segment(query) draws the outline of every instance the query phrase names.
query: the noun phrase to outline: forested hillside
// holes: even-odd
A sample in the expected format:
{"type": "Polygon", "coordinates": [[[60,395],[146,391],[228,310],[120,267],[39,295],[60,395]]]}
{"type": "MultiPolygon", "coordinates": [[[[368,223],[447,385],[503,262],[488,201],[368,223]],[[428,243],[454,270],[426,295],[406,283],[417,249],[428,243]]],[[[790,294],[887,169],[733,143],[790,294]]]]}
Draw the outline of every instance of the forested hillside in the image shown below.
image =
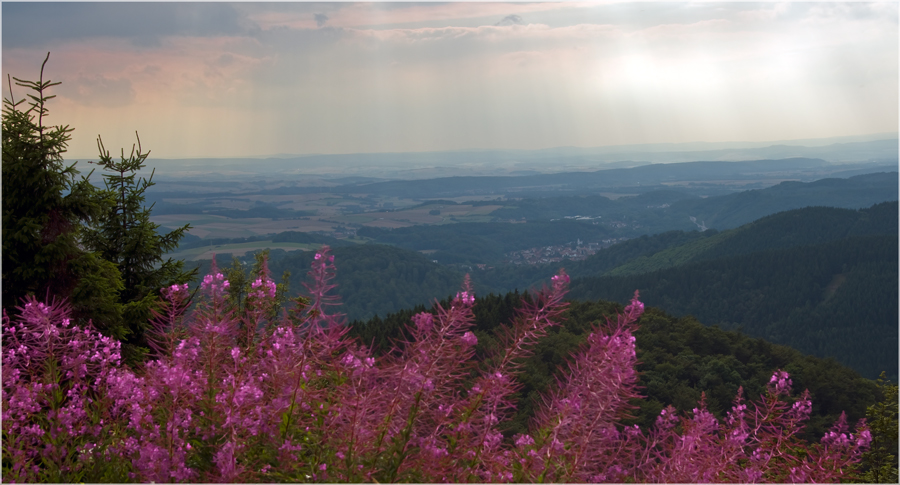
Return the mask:
{"type": "MultiPolygon", "coordinates": [[[[678,318],[656,308],[648,308],[639,323],[640,327],[635,334],[642,392],[648,399],[636,400],[635,422],[643,427],[652,425],[662,408],[670,404],[681,410],[693,409],[704,391],[711,412],[721,417],[730,408],[738,387],[743,386],[747,398],[756,398],[764,389],[771,375],[768,369],[781,367],[791,373],[796,390],[809,389],[813,398],[813,417],[806,431],[810,437],[820,437],[843,409],[851,420],[864,416],[868,405],[876,401],[878,397],[874,383],[835,361],[806,355],[796,350],[742,334],[704,325],[691,317],[678,318]]],[[[516,396],[520,401],[518,413],[506,430],[508,434],[523,431],[537,404],[540,394],[553,384],[556,373],[586,337],[593,323],[614,315],[622,307],[605,301],[572,301],[561,326],[553,329],[536,347],[534,355],[524,363],[524,371],[519,379],[523,386],[516,396]]],[[[477,355],[483,361],[489,360],[502,330],[520,305],[520,293],[478,297],[473,308],[476,317],[477,355]]],[[[404,332],[415,313],[426,311],[426,307],[417,307],[367,321],[351,322],[351,334],[382,352],[389,350],[397,339],[409,339],[412,335],[404,332]]]]}
{"type": "Polygon", "coordinates": [[[845,238],[827,243],[772,250],[687,264],[637,275],[596,277],[577,279],[572,284],[571,299],[590,300],[600,298],[626,302],[632,289],[639,289],[646,302],[677,315],[693,315],[708,325],[718,324],[728,328],[741,328],[748,334],[822,357],[833,357],[872,379],[884,370],[896,380],[897,370],[898,260],[897,256],[898,240],[895,234],[845,238]]]}
{"type": "MultiPolygon", "coordinates": [[[[897,373],[897,202],[890,202],[859,210],[813,207],[775,214],[736,229],[720,232],[676,231],[633,239],[603,250],[581,262],[565,262],[540,266],[500,266],[490,269],[470,271],[477,295],[501,294],[518,289],[523,291],[548,280],[562,265],[574,277],[571,298],[583,300],[607,299],[626,302],[634,288],[640,290],[647,302],[675,315],[693,315],[705,324],[733,328],[822,357],[833,357],[872,379],[883,370],[894,377],[897,373]]],[[[434,254],[426,255],[396,247],[368,243],[333,249],[339,265],[337,294],[343,299],[342,311],[351,319],[366,319],[429,303],[433,298],[454,293],[465,274],[432,261],[434,254]]],[[[271,252],[270,267],[276,277],[289,270],[294,291],[300,289],[312,256],[311,252],[271,252]]],[[[475,234],[480,224],[457,224],[475,234]]],[[[230,266],[230,258],[220,258],[219,266],[230,266]]],[[[208,262],[199,269],[203,274],[208,267],[208,262]]]]}
{"type": "MultiPolygon", "coordinates": [[[[857,209],[886,201],[898,200],[898,172],[883,172],[854,176],[847,178],[830,178],[805,183],[792,181],[764,188],[702,198],[692,194],[696,189],[693,185],[672,189],[665,186],[632,188],[640,195],[618,197],[614,201],[600,195],[531,197],[508,203],[507,206],[492,213],[498,220],[514,219],[545,220],[577,215],[592,216],[638,224],[644,229],[634,234],[648,234],[676,229],[690,229],[694,227],[689,218],[693,216],[698,222],[703,221],[708,228],[725,229],[737,227],[774,213],[811,206],[824,206],[857,209]]],[[[661,170],[660,166],[648,166],[647,169],[661,170]]]]}
{"type": "Polygon", "coordinates": [[[808,183],[786,182],[768,188],[712,197],[700,198],[682,190],[661,189],[614,200],[598,195],[533,198],[496,202],[505,206],[490,212],[493,222],[420,225],[391,229],[364,226],[357,229],[357,234],[383,244],[389,244],[416,251],[437,251],[431,256],[442,263],[480,263],[493,264],[503,259],[505,253],[542,246],[563,244],[578,240],[593,242],[611,238],[634,238],[677,230],[691,231],[701,227],[720,230],[731,229],[777,213],[807,207],[822,206],[858,209],[887,201],[896,201],[898,192],[897,172],[860,175],[846,179],[826,179],[808,183]],[[575,216],[590,217],[589,221],[574,221],[575,216]],[[510,224],[511,220],[525,223],[510,224]]]}
{"type": "Polygon", "coordinates": [[[581,261],[569,261],[540,265],[505,265],[472,273],[473,279],[500,292],[512,291],[516,289],[524,290],[549,278],[558,271],[558,267],[563,266],[572,277],[591,276],[602,275],[613,269],[640,258],[646,258],[670,248],[682,246],[692,241],[703,240],[714,236],[719,233],[715,230],[703,231],[671,231],[650,236],[645,235],[610,246],[581,261]]]}
{"type": "Polygon", "coordinates": [[[500,263],[506,252],[540,246],[561,244],[579,239],[587,241],[597,241],[613,236],[613,231],[606,226],[589,224],[572,221],[540,221],[521,224],[499,223],[463,223],[429,226],[414,226],[389,230],[367,227],[360,228],[356,233],[360,236],[371,238],[378,243],[395,245],[402,248],[416,251],[429,250],[437,250],[430,256],[443,264],[450,263],[500,263]]]}
{"type": "Polygon", "coordinates": [[[865,209],[856,210],[827,207],[811,207],[777,213],[737,228],[721,232],[714,230],[700,231],[674,231],[637,237],[602,250],[582,261],[567,261],[556,264],[528,266],[515,266],[507,265],[473,273],[474,279],[498,291],[509,291],[526,288],[553,275],[560,265],[564,266],[572,277],[589,277],[646,273],[691,262],[744,254],[770,249],[785,248],[831,241],[846,237],[876,234],[898,234],[898,202],[884,202],[865,209]]]}
{"type": "MultiPolygon", "coordinates": [[[[371,318],[376,315],[384,315],[421,304],[429,304],[435,299],[456,293],[465,275],[434,263],[427,257],[418,253],[384,245],[369,244],[334,248],[332,253],[340,270],[337,274],[335,294],[341,297],[340,311],[352,318],[371,318]]],[[[279,280],[285,271],[290,273],[290,287],[292,293],[302,292],[307,278],[307,272],[315,254],[311,251],[291,251],[275,250],[270,252],[269,267],[275,279],[279,280]]],[[[230,255],[217,256],[217,263],[220,268],[232,265],[230,255]]],[[[210,260],[200,261],[199,272],[204,275],[209,270],[210,260]]],[[[475,286],[477,293],[488,293],[489,289],[479,284],[475,286]]],[[[247,261],[253,257],[243,257],[242,261],[247,261]]]]}
{"type": "Polygon", "coordinates": [[[670,209],[673,213],[692,215],[705,222],[707,226],[722,229],[734,228],[773,213],[810,206],[824,206],[856,209],[866,207],[885,201],[898,200],[898,172],[893,172],[858,175],[847,179],[829,178],[807,183],[795,182],[783,182],[775,186],[759,190],[750,190],[717,197],[697,200],[683,200],[673,203],[670,209]]]}
{"type": "Polygon", "coordinates": [[[898,205],[896,201],[878,204],[866,209],[854,210],[829,207],[810,207],[773,214],[743,226],[665,249],[648,256],[637,257],[609,271],[608,275],[638,274],[676,266],[685,263],[746,254],[759,251],[822,243],[848,237],[878,234],[889,235],[898,233],[898,205]]]}

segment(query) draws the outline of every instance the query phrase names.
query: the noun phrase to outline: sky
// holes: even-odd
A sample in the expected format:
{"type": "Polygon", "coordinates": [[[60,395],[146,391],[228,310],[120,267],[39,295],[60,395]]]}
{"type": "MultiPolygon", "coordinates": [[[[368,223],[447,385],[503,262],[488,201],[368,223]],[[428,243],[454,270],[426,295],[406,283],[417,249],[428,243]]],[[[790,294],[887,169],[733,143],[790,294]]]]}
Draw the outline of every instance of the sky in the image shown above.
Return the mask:
{"type": "MultiPolygon", "coordinates": [[[[51,90],[50,123],[74,127],[67,158],[97,158],[97,135],[112,152],[135,143],[135,131],[154,158],[261,157],[282,154],[393,152],[487,149],[536,149],[565,146],[591,147],[647,143],[763,141],[898,132],[898,2],[855,3],[613,2],[487,3],[26,3],[2,2],[2,62],[4,99],[11,97],[6,75],[36,81],[46,54],[51,52],[43,78],[63,82],[51,90]]],[[[13,85],[12,98],[22,99],[26,89],[13,85]]]]}

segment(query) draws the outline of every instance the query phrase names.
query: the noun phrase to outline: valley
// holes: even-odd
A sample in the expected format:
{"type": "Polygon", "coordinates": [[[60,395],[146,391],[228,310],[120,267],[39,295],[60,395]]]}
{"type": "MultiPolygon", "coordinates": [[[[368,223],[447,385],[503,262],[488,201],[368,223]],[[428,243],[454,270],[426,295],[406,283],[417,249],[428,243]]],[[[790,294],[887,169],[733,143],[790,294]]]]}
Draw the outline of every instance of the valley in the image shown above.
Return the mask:
{"type": "Polygon", "coordinates": [[[695,315],[702,323],[740,331],[822,357],[833,357],[871,378],[883,370],[896,377],[897,305],[897,213],[898,175],[895,167],[879,162],[831,162],[819,159],[797,158],[778,160],[621,165],[595,171],[546,174],[463,176],[428,179],[384,179],[363,176],[336,178],[273,177],[261,171],[255,178],[225,177],[230,182],[161,180],[147,196],[155,205],[152,220],[167,229],[190,223],[191,231],[171,257],[188,260],[204,274],[214,253],[221,268],[231,266],[233,257],[249,266],[255,253],[267,249],[273,275],[289,274],[290,288],[301,288],[315,249],[329,244],[338,262],[337,293],[348,320],[363,321],[431,302],[435,296],[454,294],[465,274],[470,274],[477,294],[502,294],[539,287],[562,266],[573,277],[571,298],[625,302],[638,288],[648,304],[678,315],[695,315]],[[846,319],[863,308],[867,318],[855,324],[846,319]],[[892,304],[872,306],[875,296],[892,304]]]}

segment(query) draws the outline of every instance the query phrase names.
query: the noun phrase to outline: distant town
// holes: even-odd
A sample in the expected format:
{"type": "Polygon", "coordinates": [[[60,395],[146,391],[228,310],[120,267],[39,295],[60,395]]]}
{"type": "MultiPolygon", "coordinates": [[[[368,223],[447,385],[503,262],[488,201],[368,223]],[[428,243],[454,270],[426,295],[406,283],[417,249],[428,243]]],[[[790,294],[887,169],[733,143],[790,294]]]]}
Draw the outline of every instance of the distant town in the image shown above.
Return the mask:
{"type": "Polygon", "coordinates": [[[625,237],[605,239],[598,242],[583,242],[579,239],[575,241],[560,245],[554,245],[542,247],[537,247],[506,253],[504,263],[520,265],[533,265],[559,262],[565,259],[574,261],[583,260],[600,250],[629,239],[625,237]]]}

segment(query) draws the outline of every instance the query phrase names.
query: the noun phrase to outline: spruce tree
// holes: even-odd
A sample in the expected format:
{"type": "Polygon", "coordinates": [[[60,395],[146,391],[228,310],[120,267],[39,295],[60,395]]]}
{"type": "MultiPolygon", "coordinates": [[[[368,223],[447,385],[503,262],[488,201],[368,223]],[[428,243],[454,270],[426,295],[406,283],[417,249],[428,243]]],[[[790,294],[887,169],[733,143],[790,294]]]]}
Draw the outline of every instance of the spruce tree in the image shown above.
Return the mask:
{"type": "Polygon", "coordinates": [[[4,98],[2,118],[2,224],[2,308],[12,315],[23,297],[32,294],[41,299],[64,299],[72,308],[72,318],[81,325],[90,322],[104,334],[123,342],[126,360],[134,364],[146,349],[144,333],[151,309],[159,300],[160,288],[190,281],[195,273],[183,271],[183,262],[162,257],[175,248],[189,226],[164,234],[157,233],[158,226],[150,221],[151,207],[144,207],[144,190],[153,185],[152,180],[136,177],[149,153],[143,153],[138,142],[137,151],[116,163],[98,138],[100,165],[105,172],[105,191],[92,186],[88,176],[81,176],[74,164],[66,165],[63,158],[73,129],[68,126],[44,126],[49,113],[46,103],[54,97],[47,92],[60,82],[44,81],[44,70],[50,53],[42,64],[39,82],[10,78],[10,98],[4,98]],[[31,89],[27,110],[24,99],[14,100],[12,79],[19,86],[31,89]]]}
{"type": "Polygon", "coordinates": [[[119,301],[122,306],[124,327],[130,332],[124,341],[133,350],[146,349],[147,343],[144,335],[152,307],[159,301],[160,289],[175,284],[183,284],[193,280],[196,271],[183,271],[183,261],[163,258],[165,254],[175,249],[189,228],[188,224],[169,232],[161,234],[158,230],[160,226],[150,220],[152,206],[145,206],[145,191],[154,184],[152,180],[155,168],[148,178],[138,177],[137,173],[143,168],[150,152],[142,152],[139,135],[127,158],[123,148],[119,162],[114,160],[98,135],[99,161],[95,163],[103,170],[105,190],[98,191],[103,207],[100,217],[83,229],[82,242],[86,248],[96,252],[105,260],[115,264],[121,273],[124,287],[119,296],[119,301]]]}
{"type": "Polygon", "coordinates": [[[3,100],[2,123],[2,294],[4,310],[11,313],[25,295],[33,294],[40,298],[64,298],[73,306],[73,317],[82,321],[94,316],[100,329],[115,337],[123,337],[123,330],[117,326],[120,311],[115,302],[122,283],[116,266],[79,247],[78,228],[101,215],[101,204],[95,189],[85,177],[81,177],[74,164],[66,165],[63,158],[73,129],[68,126],[45,126],[49,113],[46,102],[56,96],[48,94],[49,89],[60,82],[44,81],[44,69],[49,58],[49,52],[42,65],[39,81],[30,81],[14,78],[10,80],[10,97],[3,100]],[[12,80],[19,86],[30,90],[27,99],[15,99],[12,80]]]}

